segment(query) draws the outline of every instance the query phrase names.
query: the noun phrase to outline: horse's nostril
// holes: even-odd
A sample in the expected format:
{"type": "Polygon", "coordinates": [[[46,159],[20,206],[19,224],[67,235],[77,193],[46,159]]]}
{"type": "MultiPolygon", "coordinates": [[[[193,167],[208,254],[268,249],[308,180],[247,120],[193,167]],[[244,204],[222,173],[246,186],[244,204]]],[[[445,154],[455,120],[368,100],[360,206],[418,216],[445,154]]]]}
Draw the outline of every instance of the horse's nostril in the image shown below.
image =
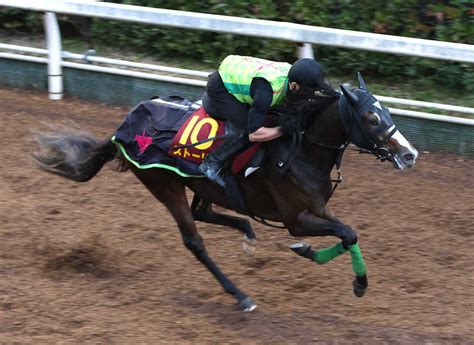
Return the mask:
{"type": "Polygon", "coordinates": [[[405,161],[413,161],[415,158],[415,156],[411,153],[407,154],[406,153],[403,157],[405,161]]]}

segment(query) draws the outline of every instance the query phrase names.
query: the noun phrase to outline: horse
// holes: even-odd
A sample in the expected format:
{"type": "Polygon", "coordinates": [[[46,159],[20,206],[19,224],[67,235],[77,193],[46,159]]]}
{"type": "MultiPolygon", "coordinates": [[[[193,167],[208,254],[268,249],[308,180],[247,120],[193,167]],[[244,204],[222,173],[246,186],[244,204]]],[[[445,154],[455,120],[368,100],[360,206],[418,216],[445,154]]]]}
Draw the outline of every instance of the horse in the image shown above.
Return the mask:
{"type": "MultiPolygon", "coordinates": [[[[359,248],[357,234],[351,227],[343,223],[332,213],[327,204],[337,184],[331,178],[331,172],[335,166],[339,169],[344,151],[351,142],[365,152],[373,154],[382,161],[390,161],[395,169],[402,170],[413,167],[419,153],[400,132],[392,120],[389,110],[370,93],[360,73],[358,77],[359,88],[351,88],[340,85],[342,93],[334,90],[339,96],[330,99],[324,107],[303,114],[304,125],[298,133],[300,141],[292,155],[291,163],[283,173],[275,173],[275,162],[279,162],[279,157],[273,157],[281,146],[281,138],[265,143],[269,153],[260,168],[248,177],[235,176],[247,210],[235,210],[245,216],[257,217],[263,221],[281,222],[293,237],[314,236],[333,236],[341,239],[335,246],[315,251],[306,243],[297,243],[290,246],[293,251],[318,263],[323,264],[346,252],[350,253],[355,278],[353,282],[353,292],[359,297],[363,296],[368,285],[366,266],[359,248]]],[[[84,182],[93,178],[106,163],[117,158],[122,159],[125,165],[172,215],[180,231],[184,245],[212,274],[222,286],[225,292],[233,296],[242,311],[251,311],[257,308],[251,297],[237,287],[220,269],[209,256],[194,221],[224,225],[237,229],[246,235],[249,240],[255,240],[255,235],[247,218],[218,213],[212,210],[212,204],[232,210],[232,204],[220,186],[202,177],[185,177],[166,169],[139,169],[125,160],[111,137],[100,141],[86,132],[58,127],[49,131],[38,132],[36,139],[40,148],[33,155],[41,169],[77,182],[84,182]],[[185,194],[186,186],[195,193],[191,206],[185,194]]],[[[315,100],[307,99],[308,104],[315,100]]]]}

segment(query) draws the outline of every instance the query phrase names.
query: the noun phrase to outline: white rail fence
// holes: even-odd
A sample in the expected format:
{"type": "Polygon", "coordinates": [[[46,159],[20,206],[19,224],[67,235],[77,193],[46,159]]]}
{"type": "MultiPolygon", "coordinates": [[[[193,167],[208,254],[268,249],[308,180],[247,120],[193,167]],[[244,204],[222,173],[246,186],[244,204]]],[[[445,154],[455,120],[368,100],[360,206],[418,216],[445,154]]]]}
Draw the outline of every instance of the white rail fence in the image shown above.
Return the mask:
{"type": "MultiPolygon", "coordinates": [[[[4,44],[0,44],[0,58],[21,60],[48,64],[50,98],[59,100],[62,96],[62,76],[61,67],[66,67],[170,82],[198,86],[205,86],[205,79],[210,72],[197,71],[77,54],[62,51],[60,34],[55,13],[111,19],[158,25],[262,37],[299,42],[298,56],[312,56],[311,44],[327,45],[347,48],[462,62],[474,63],[474,46],[470,45],[368,33],[262,20],[134,6],[83,0],[65,0],[61,1],[47,0],[0,0],[0,5],[36,11],[45,11],[45,30],[49,49],[41,49],[4,44]],[[185,78],[154,73],[161,72],[193,77],[185,78]]],[[[403,105],[412,107],[429,108],[459,113],[474,114],[474,108],[388,97],[377,95],[379,99],[385,103],[403,105]]],[[[474,126],[474,119],[460,118],[404,109],[390,108],[391,112],[399,115],[466,124],[474,126]]]]}

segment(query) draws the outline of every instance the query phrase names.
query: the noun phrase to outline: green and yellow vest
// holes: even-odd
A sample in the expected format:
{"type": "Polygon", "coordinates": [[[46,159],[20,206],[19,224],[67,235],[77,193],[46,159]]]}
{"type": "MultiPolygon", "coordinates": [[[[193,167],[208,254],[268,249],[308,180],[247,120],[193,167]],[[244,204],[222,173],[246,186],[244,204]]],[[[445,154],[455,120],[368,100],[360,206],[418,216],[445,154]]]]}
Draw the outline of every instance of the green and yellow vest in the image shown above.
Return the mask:
{"type": "Polygon", "coordinates": [[[234,55],[229,55],[223,61],[219,67],[218,71],[227,90],[242,103],[251,104],[253,103],[250,93],[250,87],[253,78],[263,78],[269,82],[273,91],[273,96],[271,106],[276,106],[282,103],[284,99],[288,85],[288,72],[291,66],[290,64],[282,62],[275,62],[263,59],[251,57],[234,55]]]}

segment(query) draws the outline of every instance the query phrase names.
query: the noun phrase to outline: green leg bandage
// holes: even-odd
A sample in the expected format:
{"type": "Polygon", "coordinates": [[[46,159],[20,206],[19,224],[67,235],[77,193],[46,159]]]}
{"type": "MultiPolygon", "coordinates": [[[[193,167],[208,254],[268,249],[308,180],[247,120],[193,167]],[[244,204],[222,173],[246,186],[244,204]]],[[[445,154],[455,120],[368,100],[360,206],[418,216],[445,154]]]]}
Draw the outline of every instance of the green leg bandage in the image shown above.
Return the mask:
{"type": "Polygon", "coordinates": [[[360,277],[365,275],[367,270],[366,265],[363,259],[361,251],[359,247],[358,243],[349,246],[350,255],[351,255],[353,271],[354,271],[356,275],[360,277]]]}
{"type": "Polygon", "coordinates": [[[334,246],[320,250],[315,252],[313,258],[318,264],[324,264],[330,261],[338,256],[342,254],[346,251],[340,242],[334,246]]]}

